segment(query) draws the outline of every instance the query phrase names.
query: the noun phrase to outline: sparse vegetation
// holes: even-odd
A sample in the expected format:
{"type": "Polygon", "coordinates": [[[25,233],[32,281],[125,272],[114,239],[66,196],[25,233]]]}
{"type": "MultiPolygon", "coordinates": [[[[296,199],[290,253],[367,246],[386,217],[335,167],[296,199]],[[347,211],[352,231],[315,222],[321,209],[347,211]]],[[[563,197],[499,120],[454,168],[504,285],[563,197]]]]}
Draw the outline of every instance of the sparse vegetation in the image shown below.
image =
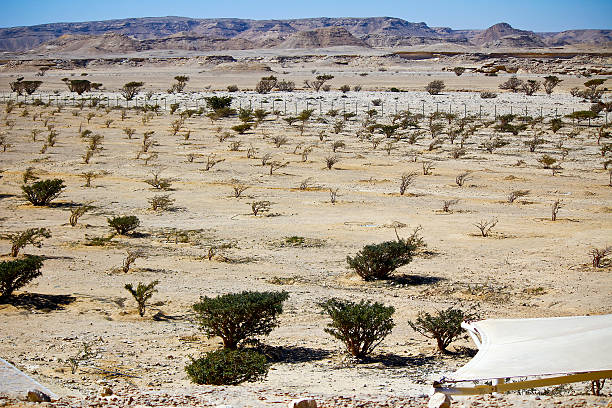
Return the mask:
{"type": "Polygon", "coordinates": [[[107,221],[110,227],[115,230],[116,234],[125,235],[132,232],[140,226],[140,220],[135,216],[117,216],[112,218],[108,218],[107,221]]]}
{"type": "Polygon", "coordinates": [[[592,248],[589,252],[592,258],[592,266],[596,268],[603,266],[602,262],[612,253],[612,246],[608,246],[603,248],[592,248]]]}
{"type": "Polygon", "coordinates": [[[439,80],[435,80],[431,82],[426,86],[425,90],[431,95],[437,95],[441,92],[442,92],[445,87],[445,85],[443,81],[439,80]]]}
{"type": "Polygon", "coordinates": [[[244,382],[254,382],[265,378],[268,372],[269,364],[265,356],[252,350],[238,350],[223,349],[209,352],[197,359],[192,359],[191,363],[186,366],[185,369],[191,381],[197,384],[222,385],[237,385],[244,382]]]}
{"type": "Polygon", "coordinates": [[[145,313],[146,309],[146,304],[153,294],[158,291],[154,288],[159,284],[159,280],[155,280],[148,284],[144,284],[140,281],[135,289],[132,284],[126,284],[124,288],[133,296],[136,301],[138,305],[138,312],[141,317],[143,317],[145,313]]]}
{"type": "Polygon", "coordinates": [[[411,262],[413,257],[416,252],[423,244],[422,240],[418,235],[418,230],[415,230],[412,236],[407,239],[399,239],[396,241],[388,241],[378,244],[365,245],[354,257],[347,256],[347,265],[366,281],[388,279],[393,272],[398,268],[411,262]]]}
{"type": "Polygon", "coordinates": [[[482,237],[488,237],[492,230],[497,224],[498,223],[498,219],[494,217],[494,218],[487,220],[482,220],[477,223],[473,224],[478,228],[482,237]]]}
{"type": "Polygon", "coordinates": [[[25,246],[29,244],[39,248],[42,246],[42,240],[45,238],[49,238],[52,236],[48,228],[30,228],[23,231],[12,233],[2,235],[2,238],[11,241],[11,250],[10,255],[13,257],[17,257],[19,253],[25,246]]]}
{"type": "Polygon", "coordinates": [[[232,293],[218,296],[213,298],[207,297],[201,297],[199,302],[193,305],[193,309],[196,313],[201,328],[208,337],[221,337],[225,348],[235,350],[242,341],[256,337],[269,335],[278,323],[278,317],[283,311],[283,302],[287,300],[290,295],[286,292],[267,292],[246,291],[239,293],[232,293]]]}
{"type": "Polygon", "coordinates": [[[0,262],[0,302],[4,302],[11,296],[14,291],[19,289],[42,274],[40,269],[43,265],[43,261],[41,257],[35,256],[26,256],[24,258],[0,262]]]}
{"type": "Polygon", "coordinates": [[[443,353],[447,352],[447,347],[457,338],[462,334],[461,322],[466,321],[473,320],[477,315],[452,307],[447,309],[439,311],[434,315],[427,312],[419,312],[417,318],[414,322],[410,321],[408,322],[412,329],[424,336],[436,340],[438,350],[443,353]]]}
{"type": "Polygon", "coordinates": [[[49,179],[47,180],[37,181],[29,185],[25,185],[21,186],[25,199],[35,206],[47,206],[62,193],[65,187],[63,179],[49,179]]]}
{"type": "Polygon", "coordinates": [[[324,312],[333,320],[324,331],[343,342],[348,352],[358,358],[364,358],[374,350],[392,330],[395,325],[392,318],[395,309],[391,306],[386,306],[379,302],[363,301],[356,303],[351,301],[332,298],[320,304],[324,312]]]}

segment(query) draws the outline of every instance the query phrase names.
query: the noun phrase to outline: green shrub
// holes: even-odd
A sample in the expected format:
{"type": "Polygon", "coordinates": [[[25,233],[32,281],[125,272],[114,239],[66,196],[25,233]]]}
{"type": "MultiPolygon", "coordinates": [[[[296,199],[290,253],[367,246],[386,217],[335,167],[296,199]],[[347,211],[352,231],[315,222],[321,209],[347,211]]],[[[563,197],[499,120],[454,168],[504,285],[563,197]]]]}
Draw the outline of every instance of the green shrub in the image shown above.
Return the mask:
{"type": "Polygon", "coordinates": [[[5,299],[11,296],[12,292],[24,286],[32,280],[41,275],[40,269],[43,264],[42,258],[37,256],[26,256],[25,258],[8,261],[2,261],[0,264],[0,299],[5,299]]]}
{"type": "Polygon", "coordinates": [[[248,350],[236,350],[223,349],[206,353],[203,357],[196,359],[192,359],[191,364],[187,365],[185,369],[188,375],[193,382],[199,384],[222,385],[237,385],[243,382],[253,382],[266,377],[268,371],[269,365],[265,356],[254,351],[248,350]]]}
{"type": "Polygon", "coordinates": [[[241,123],[243,124],[236,125],[232,127],[232,131],[233,130],[240,134],[244,134],[244,133],[252,128],[252,125],[249,123],[241,123]]]}
{"type": "Polygon", "coordinates": [[[229,96],[220,97],[218,96],[205,97],[206,103],[208,108],[214,111],[218,111],[224,108],[230,108],[233,98],[229,96]]]}
{"type": "Polygon", "coordinates": [[[244,291],[239,293],[221,295],[214,298],[204,297],[200,298],[200,302],[193,305],[193,308],[198,315],[198,319],[202,329],[208,337],[218,336],[222,338],[224,347],[235,350],[240,341],[258,335],[268,335],[277,325],[277,316],[282,313],[282,303],[289,298],[288,292],[266,292],[244,291]]]}
{"type": "Polygon", "coordinates": [[[118,217],[108,218],[107,221],[110,227],[114,229],[119,235],[124,235],[136,229],[140,224],[139,219],[135,216],[120,216],[118,217]]]}
{"type": "Polygon", "coordinates": [[[389,241],[378,244],[367,245],[352,258],[347,255],[347,262],[350,268],[354,270],[359,276],[368,281],[383,279],[388,279],[390,274],[396,269],[411,262],[414,253],[419,246],[410,240],[399,240],[397,241],[389,241]]]}
{"type": "Polygon", "coordinates": [[[127,284],[123,287],[134,297],[138,305],[138,310],[140,317],[144,316],[146,307],[146,303],[153,295],[157,291],[155,288],[160,281],[156,280],[146,285],[141,282],[139,282],[135,290],[132,284],[127,284]]]}
{"type": "Polygon", "coordinates": [[[426,337],[431,338],[436,340],[438,349],[442,352],[446,352],[446,349],[450,344],[454,340],[461,335],[462,331],[461,325],[462,321],[473,320],[477,315],[457,309],[451,308],[444,310],[438,311],[436,315],[432,315],[426,312],[419,312],[415,322],[409,321],[409,325],[417,332],[426,337]]]}
{"type": "Polygon", "coordinates": [[[51,237],[50,231],[46,228],[31,228],[26,230],[14,233],[11,233],[2,235],[2,239],[7,239],[11,241],[11,257],[17,257],[21,249],[30,244],[39,248],[42,246],[42,239],[51,237]]]}
{"type": "Polygon", "coordinates": [[[394,323],[392,317],[395,309],[377,302],[363,301],[357,303],[333,298],[319,305],[331,317],[332,321],[324,330],[344,343],[349,353],[355,357],[362,358],[372,352],[376,346],[382,342],[387,335],[391,333],[394,323]]]}
{"type": "Polygon", "coordinates": [[[25,199],[35,206],[46,206],[53,200],[59,196],[65,187],[63,180],[59,179],[49,179],[47,180],[37,181],[30,185],[23,185],[22,189],[25,199]]]}

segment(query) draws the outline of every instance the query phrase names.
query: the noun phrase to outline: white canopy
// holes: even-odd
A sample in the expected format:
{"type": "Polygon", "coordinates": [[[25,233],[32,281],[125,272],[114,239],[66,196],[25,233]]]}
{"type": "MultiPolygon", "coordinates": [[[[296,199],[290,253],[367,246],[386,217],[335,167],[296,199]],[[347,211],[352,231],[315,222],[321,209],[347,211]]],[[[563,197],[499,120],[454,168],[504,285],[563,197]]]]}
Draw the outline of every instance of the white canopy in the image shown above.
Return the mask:
{"type": "Polygon", "coordinates": [[[470,333],[479,347],[479,351],[473,359],[455,373],[445,378],[449,381],[464,381],[536,376],[559,375],[612,370],[612,314],[608,315],[546,318],[524,319],[492,319],[462,324],[470,333]]]}

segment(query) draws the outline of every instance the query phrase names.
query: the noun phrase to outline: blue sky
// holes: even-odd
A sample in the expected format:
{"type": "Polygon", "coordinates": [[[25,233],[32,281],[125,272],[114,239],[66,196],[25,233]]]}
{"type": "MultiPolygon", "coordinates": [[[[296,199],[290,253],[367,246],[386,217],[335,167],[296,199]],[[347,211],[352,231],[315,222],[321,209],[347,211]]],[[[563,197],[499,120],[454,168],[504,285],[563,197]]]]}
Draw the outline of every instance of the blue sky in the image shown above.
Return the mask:
{"type": "Polygon", "coordinates": [[[402,18],[412,22],[425,22],[431,26],[445,26],[457,29],[467,28],[480,29],[504,20],[517,28],[538,31],[560,31],[569,29],[588,28],[612,29],[612,0],[497,0],[493,1],[479,0],[399,0],[395,1],[385,0],[268,0],[145,0],[1,0],[0,27],[6,27],[58,22],[102,20],[117,18],[161,16],[179,16],[203,18],[230,17],[260,19],[270,19],[349,16],[354,17],[379,16],[389,16],[402,18]]]}

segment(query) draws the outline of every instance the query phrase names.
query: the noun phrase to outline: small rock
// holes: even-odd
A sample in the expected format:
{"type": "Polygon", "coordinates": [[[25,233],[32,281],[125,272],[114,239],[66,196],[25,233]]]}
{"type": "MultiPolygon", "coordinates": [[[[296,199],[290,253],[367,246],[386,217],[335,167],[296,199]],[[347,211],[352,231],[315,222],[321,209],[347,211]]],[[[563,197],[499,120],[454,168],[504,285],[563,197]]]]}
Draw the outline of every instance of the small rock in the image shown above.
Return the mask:
{"type": "Polygon", "coordinates": [[[104,397],[113,395],[113,390],[109,387],[104,387],[100,395],[104,397]]]}
{"type": "Polygon", "coordinates": [[[433,395],[430,399],[427,406],[429,408],[450,408],[451,406],[451,397],[445,394],[436,392],[433,395]]]}
{"type": "Polygon", "coordinates": [[[50,402],[51,398],[46,394],[41,391],[37,390],[30,390],[32,391],[28,391],[27,397],[27,401],[32,402],[50,402]]]}
{"type": "Polygon", "coordinates": [[[288,408],[317,408],[317,405],[316,400],[307,398],[300,398],[302,399],[297,399],[290,402],[288,406],[288,408]]]}

